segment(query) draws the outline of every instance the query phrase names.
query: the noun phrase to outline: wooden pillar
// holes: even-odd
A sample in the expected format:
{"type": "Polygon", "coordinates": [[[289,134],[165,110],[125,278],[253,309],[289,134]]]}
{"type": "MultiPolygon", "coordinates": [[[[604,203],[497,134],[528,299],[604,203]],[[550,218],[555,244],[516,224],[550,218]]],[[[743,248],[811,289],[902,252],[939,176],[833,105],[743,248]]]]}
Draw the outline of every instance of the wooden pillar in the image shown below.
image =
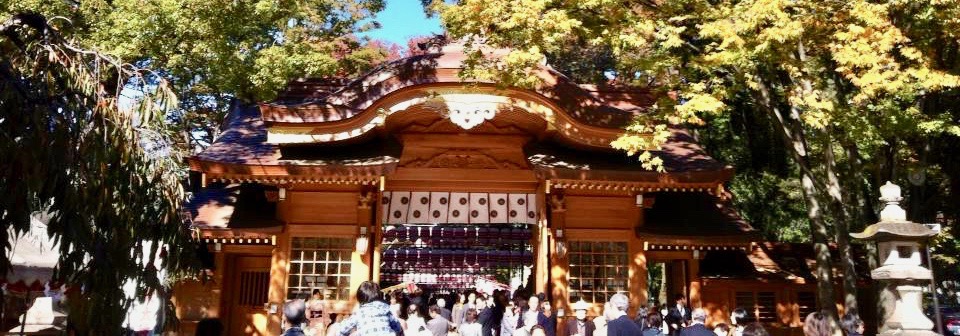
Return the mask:
{"type": "MultiPolygon", "coordinates": [[[[570,310],[568,277],[569,267],[569,259],[566,253],[561,256],[557,253],[553,253],[551,257],[550,281],[552,286],[551,293],[555,310],[558,312],[562,309],[566,316],[573,312],[570,310]]],[[[566,210],[562,195],[555,194],[545,196],[550,202],[548,207],[550,226],[558,233],[565,229],[566,210]]],[[[554,237],[554,251],[557,251],[556,247],[558,243],[567,244],[566,237],[554,237]]],[[[569,244],[564,247],[569,248],[569,244]]]]}
{"type": "Polygon", "coordinates": [[[702,282],[699,273],[699,264],[700,262],[698,254],[703,253],[695,251],[695,256],[687,261],[687,277],[689,280],[688,289],[689,287],[688,302],[691,308],[698,308],[702,307],[701,291],[702,287],[702,282]]]}
{"type": "Polygon", "coordinates": [[[681,259],[677,259],[670,262],[670,274],[671,292],[668,293],[668,304],[674,304],[674,299],[675,295],[680,294],[688,295],[688,285],[685,273],[686,272],[685,265],[685,260],[681,259]]]}
{"type": "Polygon", "coordinates": [[[374,216],[372,212],[373,207],[371,204],[375,198],[374,193],[361,191],[358,198],[357,209],[357,217],[356,226],[352,233],[352,238],[355,245],[362,235],[366,236],[368,245],[366,253],[360,253],[355,247],[351,254],[351,271],[349,293],[349,303],[348,307],[352,307],[356,302],[356,290],[362,282],[367,281],[371,279],[372,271],[371,263],[374,246],[371,224],[374,216]]]}
{"type": "MultiPolygon", "coordinates": [[[[637,236],[636,232],[632,232],[628,249],[629,257],[629,277],[628,290],[630,294],[630,316],[635,316],[637,310],[641,307],[647,305],[649,298],[649,283],[648,285],[649,274],[646,253],[644,249],[644,241],[637,236]]],[[[648,203],[652,206],[653,198],[645,198],[641,204],[638,204],[637,211],[637,227],[641,227],[645,224],[644,209],[648,207],[648,203]]]]}
{"type": "Polygon", "coordinates": [[[649,295],[648,288],[648,269],[646,255],[643,249],[643,242],[634,234],[631,238],[628,246],[629,256],[629,277],[628,290],[630,294],[630,305],[629,316],[635,316],[636,312],[638,308],[647,304],[649,295]]]}
{"type": "MultiPolygon", "coordinates": [[[[374,243],[372,237],[373,228],[371,226],[373,219],[372,207],[371,203],[375,198],[372,192],[361,192],[358,202],[357,209],[357,230],[355,239],[359,239],[361,235],[365,235],[368,243],[367,251],[362,254],[354,250],[352,258],[352,265],[355,270],[351,272],[351,292],[355,289],[359,287],[360,283],[371,279],[371,257],[374,243]]],[[[355,296],[352,292],[351,297],[355,296]]]]}
{"type": "MultiPolygon", "coordinates": [[[[535,254],[535,264],[534,268],[535,276],[535,282],[534,293],[547,293],[547,285],[550,276],[549,267],[549,256],[551,248],[550,243],[549,227],[547,222],[546,215],[541,215],[538,221],[534,234],[535,244],[534,242],[535,254]]],[[[542,210],[545,207],[539,206],[542,210]]]]}
{"type": "Polygon", "coordinates": [[[537,225],[534,232],[534,239],[533,246],[536,258],[533,269],[534,275],[534,293],[547,293],[547,284],[550,280],[550,254],[553,249],[550,232],[550,224],[548,218],[551,215],[547,213],[546,196],[546,189],[550,187],[548,182],[537,188],[537,211],[539,215],[537,219],[537,225]]]}
{"type": "Polygon", "coordinates": [[[277,331],[281,330],[281,322],[283,305],[286,300],[287,279],[289,271],[290,237],[289,231],[286,230],[277,236],[277,245],[273,248],[271,261],[270,284],[268,294],[268,298],[271,308],[276,310],[269,314],[268,330],[277,331]]]}
{"type": "Polygon", "coordinates": [[[383,201],[383,192],[376,192],[374,196],[373,220],[371,232],[371,246],[372,260],[371,281],[379,283],[380,281],[380,269],[382,253],[382,239],[383,229],[382,225],[384,220],[383,215],[383,208],[385,205],[383,201]]]}
{"type": "Polygon", "coordinates": [[[226,253],[217,250],[214,254],[214,261],[215,269],[212,275],[211,305],[211,309],[207,311],[207,317],[214,318],[221,318],[224,314],[220,313],[228,309],[228,307],[223,301],[223,287],[226,268],[226,253]]]}

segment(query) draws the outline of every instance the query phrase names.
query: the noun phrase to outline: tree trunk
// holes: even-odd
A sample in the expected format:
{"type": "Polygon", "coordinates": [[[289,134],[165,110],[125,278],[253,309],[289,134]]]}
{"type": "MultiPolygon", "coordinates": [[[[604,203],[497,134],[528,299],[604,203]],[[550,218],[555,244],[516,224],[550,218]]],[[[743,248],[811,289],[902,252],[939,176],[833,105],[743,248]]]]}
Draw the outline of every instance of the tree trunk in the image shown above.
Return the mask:
{"type": "Polygon", "coordinates": [[[834,319],[836,315],[836,307],[834,295],[833,274],[832,260],[829,248],[829,230],[823,218],[822,209],[818,200],[812,177],[808,173],[801,172],[803,193],[807,203],[808,211],[808,215],[811,225],[811,230],[816,262],[816,273],[818,288],[818,302],[821,309],[827,311],[834,319]]]}
{"type": "Polygon", "coordinates": [[[836,170],[836,162],[832,138],[832,130],[829,126],[824,137],[827,183],[827,193],[831,200],[831,208],[834,215],[835,238],[838,248],[843,275],[842,279],[844,292],[844,312],[858,313],[857,292],[857,275],[855,267],[855,263],[849,236],[849,221],[851,217],[844,202],[842,190],[836,170]]]}
{"type": "Polygon", "coordinates": [[[790,146],[795,161],[800,169],[803,195],[806,201],[808,218],[810,222],[816,262],[816,273],[818,289],[818,303],[821,308],[831,319],[831,325],[839,332],[834,294],[832,261],[828,243],[830,234],[828,226],[823,217],[823,212],[818,196],[818,188],[812,171],[808,148],[802,128],[796,110],[792,111],[791,119],[787,119],[778,107],[772,101],[770,88],[763,76],[757,76],[758,87],[757,100],[775,119],[780,126],[781,133],[790,146]]]}

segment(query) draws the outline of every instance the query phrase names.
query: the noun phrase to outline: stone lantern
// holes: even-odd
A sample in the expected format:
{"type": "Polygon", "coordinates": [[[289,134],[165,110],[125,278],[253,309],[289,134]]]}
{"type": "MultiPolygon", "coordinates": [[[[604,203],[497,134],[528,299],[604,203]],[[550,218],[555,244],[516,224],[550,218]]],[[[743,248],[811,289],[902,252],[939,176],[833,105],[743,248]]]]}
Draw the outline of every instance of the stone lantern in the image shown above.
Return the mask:
{"type": "Polygon", "coordinates": [[[932,271],[922,266],[921,252],[923,245],[935,232],[921,224],[907,221],[905,210],[898,205],[902,199],[900,186],[888,182],[880,188],[881,194],[880,200],[887,203],[880,214],[880,221],[868,227],[861,233],[852,233],[851,236],[857,239],[876,241],[882,266],[871,271],[871,278],[883,282],[894,289],[897,295],[892,314],[883,323],[880,335],[939,335],[932,330],[935,324],[922,313],[922,287],[932,279],[932,271]]]}

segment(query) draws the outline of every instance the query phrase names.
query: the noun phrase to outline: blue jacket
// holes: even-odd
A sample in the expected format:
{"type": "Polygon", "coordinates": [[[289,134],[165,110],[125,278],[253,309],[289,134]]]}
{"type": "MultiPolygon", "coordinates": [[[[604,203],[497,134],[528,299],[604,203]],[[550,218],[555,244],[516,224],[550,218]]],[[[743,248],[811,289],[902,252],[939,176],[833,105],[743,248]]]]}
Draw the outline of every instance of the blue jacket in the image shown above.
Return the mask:
{"type": "Polygon", "coordinates": [[[642,331],[636,323],[625,315],[619,316],[619,318],[609,321],[607,325],[607,336],[638,336],[642,335],[642,331]]]}
{"type": "Polygon", "coordinates": [[[539,324],[543,327],[547,336],[556,336],[557,325],[555,314],[550,317],[545,316],[542,312],[540,312],[537,319],[539,324]]]}
{"type": "Polygon", "coordinates": [[[301,328],[299,327],[293,327],[286,329],[286,330],[283,335],[284,336],[305,336],[305,334],[301,328]]]}
{"type": "Polygon", "coordinates": [[[340,332],[340,336],[349,336],[355,328],[359,336],[391,336],[402,335],[402,329],[399,321],[391,312],[388,305],[381,301],[373,301],[360,306],[357,312],[343,322],[340,332]]]}
{"type": "Polygon", "coordinates": [[[696,323],[688,327],[684,328],[680,331],[680,336],[717,336],[714,332],[701,323],[696,323]]]}

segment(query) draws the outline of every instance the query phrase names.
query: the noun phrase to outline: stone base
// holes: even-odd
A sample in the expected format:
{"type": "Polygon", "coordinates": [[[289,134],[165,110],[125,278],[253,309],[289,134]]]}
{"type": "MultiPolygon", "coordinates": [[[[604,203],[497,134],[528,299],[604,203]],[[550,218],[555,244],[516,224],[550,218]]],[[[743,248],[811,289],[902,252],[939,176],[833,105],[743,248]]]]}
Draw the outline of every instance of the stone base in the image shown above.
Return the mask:
{"type": "Polygon", "coordinates": [[[878,334],[878,336],[941,336],[937,333],[929,330],[908,330],[897,329],[893,330],[889,330],[878,334]]]}

